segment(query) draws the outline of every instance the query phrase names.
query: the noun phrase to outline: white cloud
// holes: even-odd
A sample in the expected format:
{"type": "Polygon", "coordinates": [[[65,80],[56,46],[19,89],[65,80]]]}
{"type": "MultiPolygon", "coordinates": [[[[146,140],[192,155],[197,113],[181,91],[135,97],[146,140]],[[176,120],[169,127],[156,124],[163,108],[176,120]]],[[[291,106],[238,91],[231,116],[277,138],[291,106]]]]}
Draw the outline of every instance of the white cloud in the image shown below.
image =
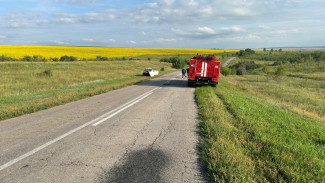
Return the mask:
{"type": "Polygon", "coordinates": [[[65,18],[60,18],[56,20],[55,21],[55,22],[60,23],[77,23],[78,22],[77,19],[73,18],[69,18],[67,17],[65,18]]]}
{"type": "Polygon", "coordinates": [[[72,4],[76,5],[89,4],[93,4],[97,2],[97,0],[49,0],[55,3],[62,4],[72,4]]]}
{"type": "Polygon", "coordinates": [[[117,41],[114,39],[108,39],[108,43],[109,42],[113,43],[117,41]]]}
{"type": "Polygon", "coordinates": [[[65,42],[56,40],[53,40],[49,42],[54,42],[52,43],[57,44],[61,45],[66,44],[65,42]]]}
{"type": "Polygon", "coordinates": [[[262,38],[260,36],[253,34],[248,34],[250,35],[243,36],[239,36],[231,38],[227,38],[230,40],[237,42],[257,42],[262,41],[262,38]]]}
{"type": "Polygon", "coordinates": [[[28,28],[33,26],[33,24],[32,23],[22,22],[13,22],[15,23],[11,23],[7,26],[10,28],[28,28]]]}
{"type": "Polygon", "coordinates": [[[264,25],[259,25],[258,28],[260,28],[264,30],[270,30],[271,28],[271,27],[264,25]]]}
{"type": "Polygon", "coordinates": [[[172,28],[172,31],[176,34],[183,37],[194,38],[200,38],[204,39],[221,37],[227,35],[231,34],[235,34],[243,31],[244,30],[236,26],[230,27],[223,27],[214,29],[206,26],[204,27],[199,27],[195,29],[185,31],[180,29],[176,29],[172,28]]]}
{"type": "Polygon", "coordinates": [[[84,38],[81,40],[88,42],[93,42],[95,40],[91,38],[84,38]]]}
{"type": "Polygon", "coordinates": [[[6,39],[8,37],[1,35],[0,34],[0,39],[6,39]]]}
{"type": "Polygon", "coordinates": [[[290,29],[286,30],[276,30],[272,31],[273,34],[280,35],[285,35],[294,33],[298,33],[300,31],[297,29],[290,29]]]}
{"type": "Polygon", "coordinates": [[[216,31],[208,27],[198,27],[197,31],[198,29],[198,32],[201,32],[203,34],[215,34],[216,32],[216,31]]]}
{"type": "Polygon", "coordinates": [[[222,32],[226,32],[224,33],[228,32],[231,32],[236,33],[244,31],[243,29],[237,26],[234,26],[230,27],[221,27],[220,30],[222,32]]]}
{"type": "Polygon", "coordinates": [[[92,23],[100,23],[113,21],[116,17],[116,10],[111,9],[107,9],[102,11],[92,12],[77,14],[71,14],[63,13],[53,14],[52,18],[54,19],[52,21],[56,23],[65,23],[69,24],[72,23],[74,24],[79,23],[83,23],[87,24],[92,23]]]}
{"type": "Polygon", "coordinates": [[[242,16],[255,16],[258,14],[254,13],[254,11],[250,11],[252,10],[248,8],[238,7],[239,8],[234,8],[232,9],[233,15],[242,16]]]}
{"type": "Polygon", "coordinates": [[[176,0],[160,0],[161,3],[169,6],[173,4],[175,1],[176,0]]]}
{"type": "Polygon", "coordinates": [[[129,44],[137,44],[136,41],[131,40],[126,42],[129,44]]]}
{"type": "Polygon", "coordinates": [[[158,3],[146,3],[143,5],[149,8],[158,8],[158,3]]]}
{"type": "Polygon", "coordinates": [[[172,38],[168,39],[164,38],[159,38],[154,41],[161,43],[164,42],[176,42],[180,40],[181,39],[176,39],[172,38]]]}

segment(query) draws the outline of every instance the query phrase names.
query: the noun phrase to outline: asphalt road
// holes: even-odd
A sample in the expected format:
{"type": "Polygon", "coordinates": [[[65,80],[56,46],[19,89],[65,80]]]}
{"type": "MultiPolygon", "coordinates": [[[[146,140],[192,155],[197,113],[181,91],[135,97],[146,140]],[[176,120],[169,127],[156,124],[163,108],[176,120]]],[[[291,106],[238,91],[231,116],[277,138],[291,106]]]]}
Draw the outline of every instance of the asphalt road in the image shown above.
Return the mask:
{"type": "Polygon", "coordinates": [[[203,167],[199,160],[199,144],[197,109],[194,98],[194,88],[187,87],[187,80],[180,77],[180,72],[173,73],[142,83],[50,109],[0,122],[0,183],[25,182],[58,182],[62,183],[69,182],[183,182],[207,182],[208,180],[203,167]]]}
{"type": "Polygon", "coordinates": [[[236,58],[238,57],[232,57],[230,58],[223,64],[222,63],[222,67],[224,67],[228,66],[230,62],[236,58]]]}

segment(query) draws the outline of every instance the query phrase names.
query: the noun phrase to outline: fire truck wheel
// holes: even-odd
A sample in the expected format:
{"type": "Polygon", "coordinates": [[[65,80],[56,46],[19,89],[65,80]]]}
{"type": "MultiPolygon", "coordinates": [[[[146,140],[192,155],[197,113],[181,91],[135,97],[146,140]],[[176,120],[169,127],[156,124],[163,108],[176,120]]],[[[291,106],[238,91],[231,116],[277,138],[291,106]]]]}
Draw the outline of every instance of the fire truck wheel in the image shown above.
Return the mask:
{"type": "Polygon", "coordinates": [[[216,87],[217,84],[211,84],[211,87],[216,87]]]}

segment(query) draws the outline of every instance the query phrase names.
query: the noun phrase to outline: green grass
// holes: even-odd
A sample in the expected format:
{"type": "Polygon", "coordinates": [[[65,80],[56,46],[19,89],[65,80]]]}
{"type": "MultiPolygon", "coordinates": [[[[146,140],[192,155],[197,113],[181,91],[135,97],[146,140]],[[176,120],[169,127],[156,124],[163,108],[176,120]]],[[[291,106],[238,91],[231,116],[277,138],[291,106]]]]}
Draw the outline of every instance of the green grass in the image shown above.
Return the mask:
{"type": "Polygon", "coordinates": [[[216,182],[325,182],[325,78],[325,62],[321,61],[285,62],[280,66],[276,60],[271,61],[266,58],[262,61],[240,57],[231,63],[247,61],[253,61],[258,64],[267,65],[269,69],[268,75],[264,73],[262,67],[249,70],[243,75],[230,75],[226,77],[221,77],[217,88],[205,87],[197,87],[196,92],[196,99],[198,104],[201,122],[200,124],[202,141],[202,158],[208,165],[208,169],[212,178],[216,182]],[[284,72],[280,74],[275,74],[279,67],[284,68],[284,72]]]}
{"type": "Polygon", "coordinates": [[[138,60],[136,61],[121,61],[99,62],[30,62],[0,62],[0,120],[2,120],[41,110],[58,105],[106,92],[115,89],[150,79],[147,77],[143,77],[142,72],[144,68],[149,67],[160,70],[162,67],[166,69],[162,72],[160,71],[160,75],[173,71],[170,64],[157,61],[138,60]]]}
{"type": "Polygon", "coordinates": [[[208,168],[213,178],[216,182],[322,182],[325,180],[325,129],[321,122],[300,115],[290,110],[284,106],[278,103],[273,103],[250,93],[244,88],[239,87],[221,78],[219,86],[214,89],[207,87],[201,87],[196,89],[196,96],[200,110],[202,135],[204,140],[202,156],[208,164],[208,168]]]}

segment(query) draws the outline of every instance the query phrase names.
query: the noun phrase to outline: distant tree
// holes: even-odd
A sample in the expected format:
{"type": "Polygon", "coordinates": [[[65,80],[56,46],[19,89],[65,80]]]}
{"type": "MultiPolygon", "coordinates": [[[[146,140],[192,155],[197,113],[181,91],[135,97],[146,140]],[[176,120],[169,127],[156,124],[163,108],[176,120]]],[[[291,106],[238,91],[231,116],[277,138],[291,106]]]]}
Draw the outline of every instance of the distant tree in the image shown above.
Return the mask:
{"type": "Polygon", "coordinates": [[[225,76],[228,76],[231,72],[231,70],[227,67],[222,67],[221,70],[221,74],[225,76]]]}
{"type": "Polygon", "coordinates": [[[173,57],[172,59],[171,57],[172,63],[172,67],[177,69],[181,69],[185,67],[186,64],[184,60],[182,60],[178,57],[173,57]]]}
{"type": "Polygon", "coordinates": [[[70,57],[66,55],[60,57],[60,61],[71,61],[69,60],[70,58],[70,57]]]}
{"type": "Polygon", "coordinates": [[[108,61],[110,59],[107,57],[97,56],[96,59],[96,61],[108,61]]]}
{"type": "Polygon", "coordinates": [[[30,56],[25,56],[21,59],[24,61],[33,61],[33,58],[30,56]]]}
{"type": "MultiPolygon", "coordinates": [[[[1,55],[0,57],[0,61],[16,61],[17,59],[10,57],[5,56],[7,55],[1,55]]],[[[22,59],[21,58],[21,60],[22,60],[22,59]]]]}
{"type": "Polygon", "coordinates": [[[236,75],[245,75],[246,73],[246,69],[245,65],[241,65],[236,71],[236,75]]]}
{"type": "Polygon", "coordinates": [[[48,60],[56,62],[60,60],[56,57],[52,58],[52,57],[48,60]]]}
{"type": "Polygon", "coordinates": [[[266,66],[265,65],[262,69],[262,70],[266,75],[267,81],[269,81],[272,74],[271,69],[270,71],[270,67],[266,66]]]}
{"type": "Polygon", "coordinates": [[[264,53],[266,50],[266,48],[263,48],[264,53]]]}
{"type": "Polygon", "coordinates": [[[70,58],[70,61],[77,61],[79,59],[76,57],[72,56],[68,57],[70,58]]]}
{"type": "Polygon", "coordinates": [[[254,54],[255,52],[255,51],[249,48],[248,48],[244,50],[246,51],[245,52],[249,53],[250,54],[254,54]]]}
{"type": "Polygon", "coordinates": [[[79,59],[77,57],[64,55],[65,56],[61,56],[60,61],[76,61],[79,59]]]}
{"type": "Polygon", "coordinates": [[[32,61],[46,61],[48,60],[44,57],[39,55],[34,55],[32,59],[34,60],[32,61]]]}
{"type": "Polygon", "coordinates": [[[275,51],[273,50],[275,49],[271,48],[271,52],[275,51]]]}
{"type": "Polygon", "coordinates": [[[279,52],[282,52],[283,51],[281,47],[279,50],[279,52]]]}
{"type": "Polygon", "coordinates": [[[278,81],[279,82],[281,82],[283,77],[286,75],[286,71],[284,67],[285,66],[280,65],[282,66],[277,67],[276,71],[274,73],[274,79],[278,81]]]}

